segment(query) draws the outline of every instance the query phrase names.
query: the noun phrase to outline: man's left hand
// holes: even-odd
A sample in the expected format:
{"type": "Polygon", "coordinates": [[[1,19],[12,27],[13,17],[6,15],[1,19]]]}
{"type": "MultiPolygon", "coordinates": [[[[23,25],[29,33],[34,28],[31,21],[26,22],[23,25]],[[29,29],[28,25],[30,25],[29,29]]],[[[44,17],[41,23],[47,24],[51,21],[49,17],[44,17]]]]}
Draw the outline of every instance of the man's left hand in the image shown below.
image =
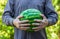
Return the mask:
{"type": "Polygon", "coordinates": [[[46,17],[42,14],[41,15],[43,18],[43,20],[37,19],[33,20],[37,23],[33,23],[31,24],[38,27],[31,28],[35,31],[38,31],[44,28],[48,25],[48,21],[46,17]]]}

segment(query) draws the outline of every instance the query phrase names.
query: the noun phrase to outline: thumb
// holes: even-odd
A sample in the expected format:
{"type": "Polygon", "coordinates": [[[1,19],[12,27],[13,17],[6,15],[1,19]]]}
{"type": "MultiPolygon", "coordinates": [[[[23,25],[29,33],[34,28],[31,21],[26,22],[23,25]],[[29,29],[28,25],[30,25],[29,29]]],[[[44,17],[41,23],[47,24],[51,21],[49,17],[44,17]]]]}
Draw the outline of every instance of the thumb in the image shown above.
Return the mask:
{"type": "Polygon", "coordinates": [[[22,16],[17,16],[17,19],[24,17],[22,16]]]}
{"type": "Polygon", "coordinates": [[[44,18],[42,19],[46,19],[47,18],[43,15],[45,14],[39,14],[44,18]]]}

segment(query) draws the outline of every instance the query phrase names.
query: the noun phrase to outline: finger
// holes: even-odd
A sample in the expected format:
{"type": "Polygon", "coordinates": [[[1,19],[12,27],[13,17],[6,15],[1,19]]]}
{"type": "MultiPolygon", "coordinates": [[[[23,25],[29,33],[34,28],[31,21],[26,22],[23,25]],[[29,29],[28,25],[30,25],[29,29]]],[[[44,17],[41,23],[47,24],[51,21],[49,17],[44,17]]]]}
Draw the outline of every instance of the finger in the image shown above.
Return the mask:
{"type": "Polygon", "coordinates": [[[20,24],[20,27],[25,27],[30,26],[30,24],[20,24]]]}
{"type": "Polygon", "coordinates": [[[42,19],[46,19],[47,18],[43,15],[45,14],[39,14],[44,18],[42,19]]]}
{"type": "Polygon", "coordinates": [[[34,31],[38,31],[42,29],[43,28],[39,26],[38,28],[34,29],[34,31]]]}
{"type": "Polygon", "coordinates": [[[29,27],[20,27],[21,30],[25,30],[29,29],[29,27]]]}
{"type": "Polygon", "coordinates": [[[37,26],[41,25],[39,24],[41,23],[32,23],[32,25],[37,26]]]}
{"type": "Polygon", "coordinates": [[[26,23],[30,21],[28,20],[22,20],[24,21],[20,21],[20,23],[26,23]]]}
{"type": "Polygon", "coordinates": [[[18,16],[17,19],[24,17],[22,16],[18,16]]]}
{"type": "Polygon", "coordinates": [[[40,27],[33,27],[35,28],[31,28],[34,30],[40,29],[40,27]]]}
{"type": "Polygon", "coordinates": [[[43,20],[35,19],[34,19],[35,22],[39,22],[39,23],[43,20]]]}

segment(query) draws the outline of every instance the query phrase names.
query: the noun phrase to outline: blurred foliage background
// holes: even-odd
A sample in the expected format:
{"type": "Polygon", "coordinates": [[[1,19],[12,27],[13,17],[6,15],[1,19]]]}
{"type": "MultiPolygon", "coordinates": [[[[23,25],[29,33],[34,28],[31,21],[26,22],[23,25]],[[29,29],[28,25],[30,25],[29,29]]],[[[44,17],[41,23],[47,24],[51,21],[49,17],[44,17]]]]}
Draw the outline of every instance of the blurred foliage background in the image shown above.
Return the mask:
{"type": "MultiPolygon", "coordinates": [[[[58,22],[54,25],[46,28],[46,31],[48,39],[60,39],[60,0],[52,0],[52,3],[54,7],[56,12],[57,12],[58,16],[58,22]]],[[[7,2],[7,0],[0,0],[0,39],[13,39],[14,33],[13,27],[10,26],[6,26],[6,25],[2,23],[2,15],[4,11],[4,8],[7,2]]]]}

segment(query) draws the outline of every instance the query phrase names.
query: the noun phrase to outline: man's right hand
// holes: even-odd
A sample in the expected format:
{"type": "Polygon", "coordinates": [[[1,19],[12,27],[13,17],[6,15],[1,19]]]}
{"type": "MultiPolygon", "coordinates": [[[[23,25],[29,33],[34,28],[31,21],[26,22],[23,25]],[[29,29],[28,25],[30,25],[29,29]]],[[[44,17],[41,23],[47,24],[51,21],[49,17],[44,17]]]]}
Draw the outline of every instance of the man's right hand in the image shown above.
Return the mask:
{"type": "Polygon", "coordinates": [[[17,18],[13,20],[14,27],[15,25],[18,29],[22,30],[26,30],[30,28],[27,26],[30,26],[30,24],[28,24],[29,20],[25,20],[21,21],[18,19],[22,18],[22,16],[18,16],[17,18]]]}

